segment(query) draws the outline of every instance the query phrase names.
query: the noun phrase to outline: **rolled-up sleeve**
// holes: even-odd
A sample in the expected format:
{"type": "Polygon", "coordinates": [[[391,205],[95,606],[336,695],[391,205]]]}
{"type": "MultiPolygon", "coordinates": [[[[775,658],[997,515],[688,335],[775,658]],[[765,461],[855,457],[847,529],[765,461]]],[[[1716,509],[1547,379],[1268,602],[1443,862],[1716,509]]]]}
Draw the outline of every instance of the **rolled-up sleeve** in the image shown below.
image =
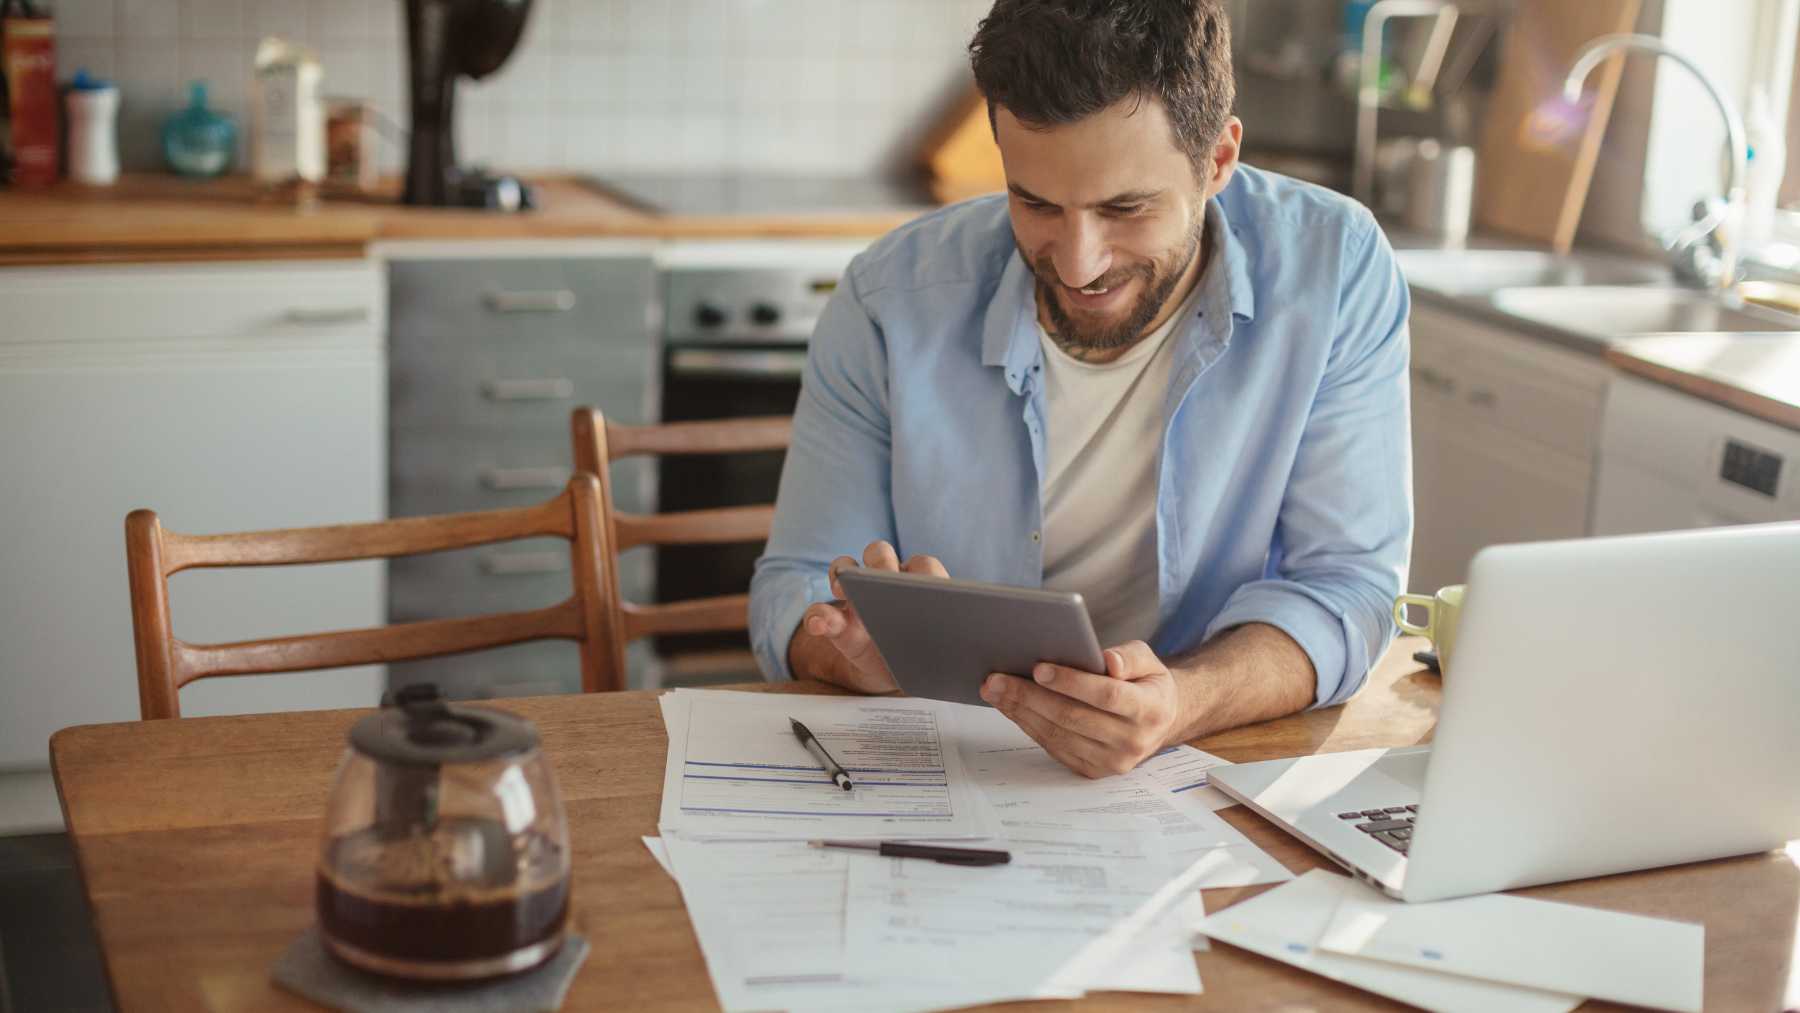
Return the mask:
{"type": "Polygon", "coordinates": [[[1317,675],[1315,707],[1341,703],[1356,692],[1395,634],[1390,605],[1404,583],[1412,536],[1408,313],[1408,291],[1386,239],[1372,221],[1347,239],[1336,329],[1324,376],[1307,419],[1280,509],[1270,577],[1239,586],[1208,626],[1205,637],[1244,623],[1263,622],[1285,631],[1308,654],[1317,675]]]}
{"type": "Polygon", "coordinates": [[[749,622],[752,645],[766,680],[789,680],[788,646],[804,611],[811,603],[832,598],[826,572],[831,558],[858,553],[873,540],[895,541],[890,482],[891,441],[885,340],[856,285],[857,265],[854,261],[825,309],[813,335],[780,484],[772,532],[752,578],[749,622]]]}

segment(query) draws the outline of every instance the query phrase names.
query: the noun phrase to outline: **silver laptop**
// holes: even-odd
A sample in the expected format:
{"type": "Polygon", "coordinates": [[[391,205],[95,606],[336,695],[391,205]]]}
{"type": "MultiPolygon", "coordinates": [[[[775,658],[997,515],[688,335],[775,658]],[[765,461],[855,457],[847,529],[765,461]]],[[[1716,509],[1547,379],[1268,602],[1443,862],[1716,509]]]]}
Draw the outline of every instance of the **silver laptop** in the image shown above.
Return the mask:
{"type": "Polygon", "coordinates": [[[1212,783],[1391,897],[1425,901],[1762,851],[1800,837],[1800,522],[1493,547],[1474,558],[1433,746],[1339,753],[1214,768],[1212,783]]]}

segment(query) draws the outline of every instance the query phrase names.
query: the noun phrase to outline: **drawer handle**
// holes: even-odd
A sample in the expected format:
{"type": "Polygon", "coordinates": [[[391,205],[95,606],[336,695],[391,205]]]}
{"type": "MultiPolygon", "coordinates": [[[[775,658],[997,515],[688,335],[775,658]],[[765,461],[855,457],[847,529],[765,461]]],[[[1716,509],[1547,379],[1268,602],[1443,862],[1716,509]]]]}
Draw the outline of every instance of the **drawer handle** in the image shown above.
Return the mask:
{"type": "Polygon", "coordinates": [[[368,321],[371,315],[368,307],[364,306],[329,308],[306,308],[296,307],[287,309],[282,318],[286,323],[308,326],[323,326],[359,323],[368,321]]]}
{"type": "Polygon", "coordinates": [[[504,576],[541,574],[565,572],[568,568],[567,559],[563,554],[553,551],[525,552],[494,553],[483,556],[480,563],[481,570],[487,575],[504,576]]]}
{"type": "Polygon", "coordinates": [[[537,291],[490,291],[484,294],[484,303],[490,311],[498,313],[561,313],[571,311],[576,303],[575,293],[567,289],[537,291]]]}
{"type": "Polygon", "coordinates": [[[685,376],[743,377],[769,379],[798,379],[804,374],[807,358],[806,350],[735,350],[684,348],[672,352],[669,368],[671,374],[685,376]]]}
{"type": "Polygon", "coordinates": [[[568,468],[560,466],[542,466],[538,467],[504,468],[491,468],[482,473],[481,482],[487,489],[499,491],[530,489],[558,489],[567,482],[570,472],[568,468]]]}
{"type": "Polygon", "coordinates": [[[491,380],[483,382],[482,389],[484,396],[493,401],[546,401],[571,399],[574,394],[574,382],[567,378],[555,378],[491,380]]]}

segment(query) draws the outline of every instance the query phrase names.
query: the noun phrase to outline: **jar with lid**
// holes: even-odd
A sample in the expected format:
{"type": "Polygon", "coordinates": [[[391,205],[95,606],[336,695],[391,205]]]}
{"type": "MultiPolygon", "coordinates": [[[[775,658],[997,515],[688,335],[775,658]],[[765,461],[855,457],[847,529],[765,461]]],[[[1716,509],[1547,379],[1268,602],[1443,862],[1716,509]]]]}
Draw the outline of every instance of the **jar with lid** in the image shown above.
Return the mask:
{"type": "Polygon", "coordinates": [[[570,859],[564,808],[534,728],[527,721],[490,708],[447,704],[434,686],[421,684],[393,693],[380,710],[355,724],[328,803],[326,827],[317,862],[315,898],[320,935],[328,952],[352,965],[376,973],[421,980],[461,980],[484,978],[526,970],[554,956],[563,942],[569,907],[570,859]]]}

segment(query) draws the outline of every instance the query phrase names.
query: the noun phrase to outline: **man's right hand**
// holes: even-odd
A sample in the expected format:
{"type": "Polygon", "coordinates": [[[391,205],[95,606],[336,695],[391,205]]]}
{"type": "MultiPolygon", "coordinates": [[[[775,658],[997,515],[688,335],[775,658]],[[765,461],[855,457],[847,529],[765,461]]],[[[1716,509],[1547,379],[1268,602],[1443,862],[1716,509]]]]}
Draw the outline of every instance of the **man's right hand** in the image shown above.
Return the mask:
{"type": "MultiPolygon", "coordinates": [[[[805,611],[789,647],[789,664],[794,676],[830,682],[861,693],[893,692],[899,688],[852,604],[848,602],[837,579],[840,570],[859,566],[857,559],[847,555],[834,559],[829,569],[832,594],[842,603],[814,603],[805,611]]],[[[860,565],[866,568],[948,577],[945,567],[934,557],[916,554],[901,565],[894,547],[885,541],[876,541],[865,548],[860,565]]]]}

